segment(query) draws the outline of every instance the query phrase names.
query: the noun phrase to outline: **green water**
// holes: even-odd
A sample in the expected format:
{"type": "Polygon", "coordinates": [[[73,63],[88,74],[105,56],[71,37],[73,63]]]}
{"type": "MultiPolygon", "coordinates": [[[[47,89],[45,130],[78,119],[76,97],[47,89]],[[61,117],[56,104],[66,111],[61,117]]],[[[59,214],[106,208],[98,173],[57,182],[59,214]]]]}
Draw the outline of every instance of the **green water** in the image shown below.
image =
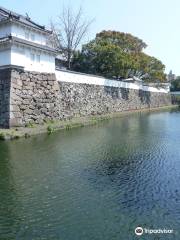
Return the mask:
{"type": "Polygon", "coordinates": [[[0,142],[0,240],[28,240],[33,239],[64,240],[110,240],[159,239],[180,239],[180,112],[176,111],[170,112],[147,113],[125,117],[104,122],[96,126],[82,128],[59,132],[49,136],[45,135],[9,142],[0,142]],[[175,230],[173,235],[144,235],[142,239],[135,236],[134,229],[138,226],[149,228],[166,228],[175,230]]]}

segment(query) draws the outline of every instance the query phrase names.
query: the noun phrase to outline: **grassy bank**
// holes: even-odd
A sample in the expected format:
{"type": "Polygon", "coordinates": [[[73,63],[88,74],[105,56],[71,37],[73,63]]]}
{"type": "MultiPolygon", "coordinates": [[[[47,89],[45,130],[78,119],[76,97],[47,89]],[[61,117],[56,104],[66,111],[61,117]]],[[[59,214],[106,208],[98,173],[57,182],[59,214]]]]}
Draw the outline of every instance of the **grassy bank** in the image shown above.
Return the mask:
{"type": "Polygon", "coordinates": [[[178,108],[178,106],[176,105],[172,105],[170,106],[160,107],[156,108],[146,109],[133,110],[108,114],[103,115],[91,116],[74,118],[70,120],[62,121],[51,121],[47,122],[42,125],[40,125],[30,124],[25,127],[21,127],[9,129],[0,129],[0,140],[11,140],[21,138],[21,137],[28,138],[31,136],[43,133],[46,133],[51,134],[56,131],[64,129],[69,130],[73,128],[80,127],[84,127],[84,126],[97,124],[98,122],[108,120],[112,118],[114,118],[126,116],[132,114],[137,114],[143,112],[165,111],[168,110],[178,108]]]}

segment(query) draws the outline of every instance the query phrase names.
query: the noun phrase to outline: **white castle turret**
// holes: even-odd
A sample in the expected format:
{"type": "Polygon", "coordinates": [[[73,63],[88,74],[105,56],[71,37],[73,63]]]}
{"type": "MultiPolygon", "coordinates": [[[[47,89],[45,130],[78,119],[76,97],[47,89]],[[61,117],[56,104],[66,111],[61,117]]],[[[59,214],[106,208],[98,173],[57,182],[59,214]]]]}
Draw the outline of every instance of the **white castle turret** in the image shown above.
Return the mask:
{"type": "Polygon", "coordinates": [[[25,70],[43,72],[55,72],[55,57],[57,53],[56,49],[52,47],[48,46],[48,40],[52,32],[48,30],[36,23],[31,20],[27,14],[27,16],[23,16],[0,7],[0,68],[6,68],[14,66],[21,68],[25,70]]]}

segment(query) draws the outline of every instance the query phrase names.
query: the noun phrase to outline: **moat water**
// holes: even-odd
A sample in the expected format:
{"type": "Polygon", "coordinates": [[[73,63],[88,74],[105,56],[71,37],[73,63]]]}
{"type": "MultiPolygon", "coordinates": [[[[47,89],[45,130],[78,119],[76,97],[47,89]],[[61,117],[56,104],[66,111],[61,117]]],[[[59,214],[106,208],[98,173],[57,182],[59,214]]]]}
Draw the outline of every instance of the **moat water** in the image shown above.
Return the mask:
{"type": "Polygon", "coordinates": [[[167,111],[165,112],[147,113],[132,115],[107,121],[94,126],[57,132],[49,136],[45,135],[8,142],[0,142],[0,240],[30,240],[34,239],[61,240],[120,240],[149,239],[180,239],[180,111],[167,111]],[[174,230],[174,234],[164,235],[152,235],[144,234],[143,238],[137,238],[133,230],[138,226],[150,229],[165,228],[174,230]]]}

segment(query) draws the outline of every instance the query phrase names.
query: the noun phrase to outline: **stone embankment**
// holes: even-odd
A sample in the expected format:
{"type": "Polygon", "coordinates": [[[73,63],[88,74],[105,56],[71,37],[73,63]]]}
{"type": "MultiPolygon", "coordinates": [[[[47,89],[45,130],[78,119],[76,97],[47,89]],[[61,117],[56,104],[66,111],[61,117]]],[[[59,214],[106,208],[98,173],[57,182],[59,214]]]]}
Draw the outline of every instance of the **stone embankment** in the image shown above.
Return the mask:
{"type": "Polygon", "coordinates": [[[26,126],[29,124],[41,124],[48,121],[57,120],[69,120],[76,117],[84,117],[115,113],[126,111],[130,111],[155,108],[171,105],[171,97],[168,93],[160,92],[147,91],[140,89],[134,89],[102,85],[70,82],[64,81],[63,78],[57,80],[55,74],[29,72],[16,69],[8,69],[4,70],[0,70],[0,126],[8,128],[18,126],[26,126]]]}

